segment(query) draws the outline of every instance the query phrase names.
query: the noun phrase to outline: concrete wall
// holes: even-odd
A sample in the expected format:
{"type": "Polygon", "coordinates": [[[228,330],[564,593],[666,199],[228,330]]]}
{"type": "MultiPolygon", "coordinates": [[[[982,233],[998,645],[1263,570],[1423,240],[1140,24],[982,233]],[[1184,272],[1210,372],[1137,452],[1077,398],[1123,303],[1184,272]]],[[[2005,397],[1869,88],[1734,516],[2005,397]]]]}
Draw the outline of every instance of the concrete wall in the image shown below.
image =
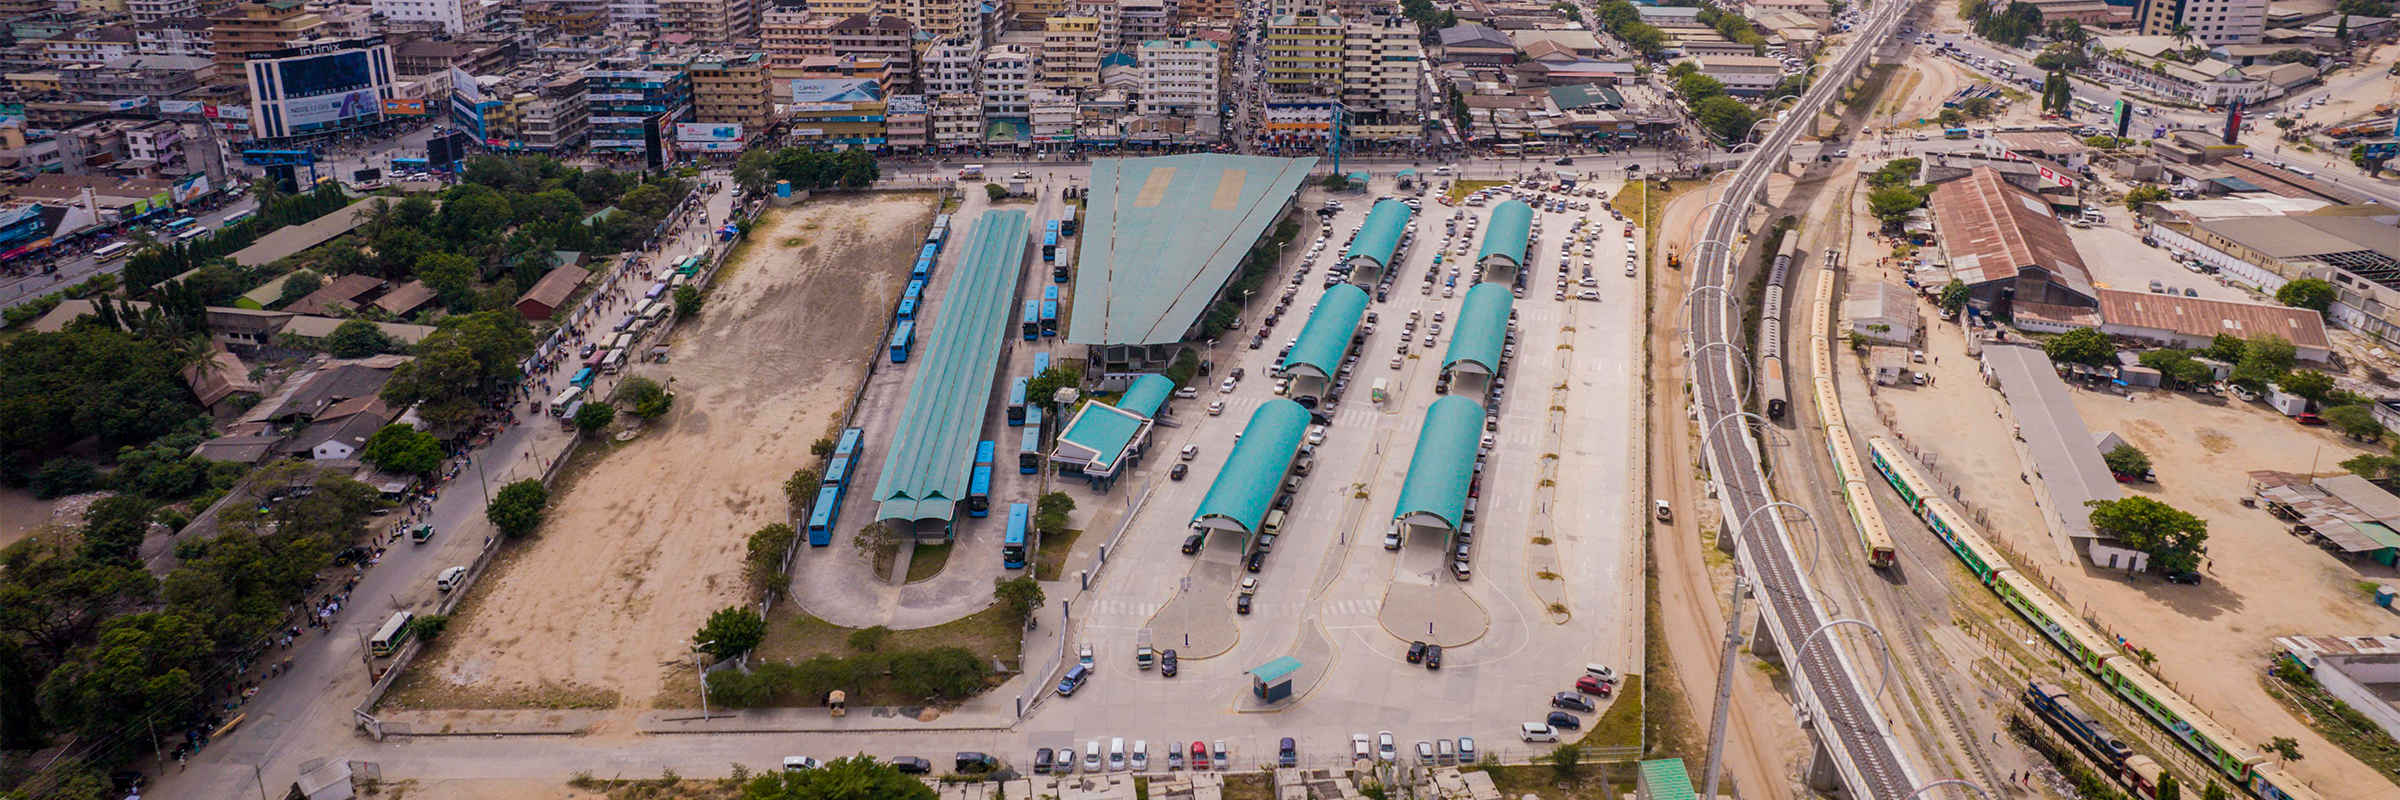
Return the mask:
{"type": "Polygon", "coordinates": [[[2391,736],[2400,737],[2400,711],[2380,698],[2360,680],[2387,682],[2400,681],[2400,663],[2373,664],[2343,659],[2328,659],[2311,665],[2317,681],[2331,694],[2349,704],[2374,722],[2391,736]]]}

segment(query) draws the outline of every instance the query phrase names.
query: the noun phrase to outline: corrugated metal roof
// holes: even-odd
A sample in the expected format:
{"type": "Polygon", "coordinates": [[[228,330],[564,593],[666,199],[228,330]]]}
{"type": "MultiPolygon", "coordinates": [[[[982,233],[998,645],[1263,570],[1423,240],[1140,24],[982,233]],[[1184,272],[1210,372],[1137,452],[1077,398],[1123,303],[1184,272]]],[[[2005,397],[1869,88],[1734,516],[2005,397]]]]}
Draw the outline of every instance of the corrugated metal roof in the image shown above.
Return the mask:
{"type": "Polygon", "coordinates": [[[1506,257],[1517,267],[1523,268],[1529,240],[1532,209],[1521,200],[1511,199],[1497,205],[1490,216],[1489,223],[1478,257],[1479,263],[1496,254],[1506,257]]]}
{"type": "Polygon", "coordinates": [[[1463,299],[1462,308],[1442,365],[1445,370],[1462,361],[1471,362],[1490,372],[1497,373],[1505,342],[1508,321],[1514,298],[1508,286],[1486,281],[1470,288],[1463,299]]]}
{"type": "Polygon", "coordinates": [[[1983,360],[2000,379],[2002,389],[2054,508],[2061,509],[2060,516],[2073,537],[2093,537],[2086,502],[2121,499],[2123,493],[2092,443],[2092,436],[2072,400],[2069,388],[2057,374],[2045,353],[2038,347],[1993,344],[1985,347],[1983,360]]]}
{"type": "Polygon", "coordinates": [[[1144,418],[1124,409],[1097,401],[1083,405],[1059,436],[1059,448],[1078,447],[1091,453],[1089,461],[1091,470],[1105,471],[1115,463],[1142,428],[1144,418]]]}
{"type": "Polygon", "coordinates": [[[1233,450],[1191,518],[1195,524],[1212,517],[1235,523],[1246,533],[1256,532],[1296,455],[1310,421],[1309,411],[1292,400],[1276,397],[1255,410],[1233,450]]]}
{"type": "Polygon", "coordinates": [[[1283,363],[1283,368],[1287,370],[1297,366],[1314,367],[1326,378],[1337,373],[1368,302],[1367,292],[1354,284],[1342,283],[1328,289],[1319,301],[1283,363]]]}
{"type": "Polygon", "coordinates": [[[873,495],[881,504],[876,519],[920,520],[953,518],[957,501],[965,498],[974,455],[998,363],[999,346],[1008,338],[1014,299],[1029,239],[1030,219],[1023,210],[986,210],[974,224],[941,302],[931,335],[923,338],[905,406],[873,495]]]}
{"type": "Polygon", "coordinates": [[[2099,290],[2101,315],[2107,324],[2166,330],[2191,336],[2208,337],[2227,332],[2246,339],[2263,333],[2273,333],[2300,347],[2324,349],[2331,347],[2320,313],[2311,309],[2109,289],[2099,290]]]}
{"type": "Polygon", "coordinates": [[[1451,395],[1432,402],[1421,429],[1394,512],[1394,519],[1404,519],[1417,514],[1429,515],[1454,531],[1460,526],[1483,430],[1484,408],[1466,397],[1451,395]]]}
{"type": "Polygon", "coordinates": [[[1935,190],[1929,204],[1957,277],[1969,285],[1998,280],[2014,280],[2022,268],[2036,265],[2053,271],[2060,283],[2085,296],[2092,295],[2091,277],[2065,229],[2040,197],[2007,184],[1998,171],[1979,166],[1962,178],[1944,183],[1935,190]]]}
{"type": "Polygon", "coordinates": [[[1642,800],[1693,800],[1696,794],[1685,764],[1682,759],[1660,759],[1640,762],[1638,766],[1638,797],[1642,800]]]}
{"type": "Polygon", "coordinates": [[[2367,516],[2382,522],[2400,522],[2400,498],[2353,473],[2313,479],[2313,483],[2331,495],[2340,499],[2367,516]]]}
{"type": "MultiPolygon", "coordinates": [[[[1380,267],[1390,266],[1410,218],[1411,210],[1399,200],[1381,200],[1373,206],[1344,256],[1344,262],[1361,257],[1371,259],[1380,267]]],[[[1357,179],[1363,182],[1364,173],[1357,179]]]]}
{"type": "Polygon", "coordinates": [[[1095,160],[1077,257],[1072,309],[1065,339],[1072,344],[1160,344],[1179,341],[1232,275],[1239,262],[1279,216],[1315,164],[1315,158],[1288,159],[1227,155],[1185,155],[1151,158],[1095,160]]]}

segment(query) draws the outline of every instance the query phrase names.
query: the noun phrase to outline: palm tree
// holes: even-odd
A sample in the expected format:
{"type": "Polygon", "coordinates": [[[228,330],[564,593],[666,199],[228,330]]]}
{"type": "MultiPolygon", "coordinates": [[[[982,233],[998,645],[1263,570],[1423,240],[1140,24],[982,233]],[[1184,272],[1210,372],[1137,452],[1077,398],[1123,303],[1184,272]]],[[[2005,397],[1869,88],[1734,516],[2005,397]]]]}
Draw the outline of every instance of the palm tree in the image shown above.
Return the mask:
{"type": "Polygon", "coordinates": [[[2194,40],[2192,35],[2193,29],[2190,25],[2182,24],[2178,24],[2171,27],[2170,35],[2178,41],[2185,43],[2188,47],[2194,40]]]}
{"type": "Polygon", "coordinates": [[[256,197],[261,211],[281,202],[287,196],[271,176],[260,175],[251,179],[250,184],[251,193],[256,197]]]}
{"type": "Polygon", "coordinates": [[[397,220],[396,208],[388,199],[377,197],[362,212],[362,225],[367,239],[372,240],[380,233],[390,228],[397,220]]]}

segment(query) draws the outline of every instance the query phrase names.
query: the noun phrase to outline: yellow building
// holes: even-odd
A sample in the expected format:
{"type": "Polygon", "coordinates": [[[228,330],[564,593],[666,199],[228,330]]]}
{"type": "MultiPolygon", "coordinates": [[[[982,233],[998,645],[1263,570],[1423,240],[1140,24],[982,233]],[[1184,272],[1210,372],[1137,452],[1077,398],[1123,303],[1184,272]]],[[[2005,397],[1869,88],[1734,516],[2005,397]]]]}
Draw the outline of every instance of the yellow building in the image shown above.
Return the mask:
{"type": "Polygon", "coordinates": [[[1060,16],[1047,18],[1044,29],[1041,83],[1050,88],[1077,88],[1099,85],[1100,63],[1103,55],[1101,21],[1097,16],[1060,16]]]}

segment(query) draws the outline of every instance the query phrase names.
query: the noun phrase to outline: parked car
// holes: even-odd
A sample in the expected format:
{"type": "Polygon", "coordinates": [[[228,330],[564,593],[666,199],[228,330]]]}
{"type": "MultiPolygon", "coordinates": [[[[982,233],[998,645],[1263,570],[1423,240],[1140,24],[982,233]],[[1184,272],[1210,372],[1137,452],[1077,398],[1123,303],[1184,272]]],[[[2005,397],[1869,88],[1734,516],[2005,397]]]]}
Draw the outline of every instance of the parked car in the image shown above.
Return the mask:
{"type": "Polygon", "coordinates": [[[1546,718],[1546,723],[1551,727],[1563,729],[1580,729],[1581,722],[1579,718],[1569,713],[1562,711],[1551,711],[1546,718]]]}
{"type": "Polygon", "coordinates": [[[1191,769],[1197,771],[1210,769],[1212,765],[1209,752],[1204,742],[1196,740],[1190,744],[1190,757],[1188,762],[1191,769]]]}
{"type": "Polygon", "coordinates": [[[888,762],[899,772],[910,774],[929,774],[932,770],[932,764],[929,760],[911,755],[891,758],[888,762]]]}
{"type": "Polygon", "coordinates": [[[1205,533],[1192,533],[1187,536],[1182,546],[1182,554],[1189,555],[1197,553],[1205,543],[1205,533]]]}
{"type": "Polygon", "coordinates": [[[1613,685],[1591,675],[1585,675],[1578,678],[1575,685],[1578,692],[1597,695],[1603,698],[1611,697],[1613,690],[1613,685]]]}
{"type": "Polygon", "coordinates": [[[1377,736],[1377,756],[1379,760],[1388,762],[1396,760],[1396,746],[1394,734],[1389,731],[1380,731],[1377,736]]]}
{"type": "Polygon", "coordinates": [[[1176,677],[1178,673],[1178,658],[1177,651],[1173,649],[1163,650],[1160,661],[1161,673],[1164,677],[1176,677]]]}
{"type": "Polygon", "coordinates": [[[1558,692],[1551,699],[1552,707],[1576,711],[1591,712],[1596,710],[1596,705],[1585,698],[1580,692],[1558,692]]]}
{"type": "Polygon", "coordinates": [[[1428,646],[1425,656],[1424,663],[1429,670],[1439,670],[1441,665],[1443,649],[1439,644],[1428,646]]]}
{"type": "Polygon", "coordinates": [[[1296,766],[1297,762],[1296,746],[1294,738],[1285,737],[1280,740],[1278,755],[1278,766],[1287,768],[1296,766]]]}
{"type": "Polygon", "coordinates": [[[1038,748],[1034,756],[1033,769],[1035,774],[1050,774],[1054,768],[1054,751],[1050,748],[1038,748]]]}
{"type": "Polygon", "coordinates": [[[2191,571],[2174,571],[2165,574],[2165,579],[2172,583],[2188,585],[2200,585],[2203,581],[2201,574],[2191,571]]]}
{"type": "Polygon", "coordinates": [[[1475,762],[1478,757],[1474,741],[1471,737],[1461,737],[1457,738],[1457,747],[1458,761],[1463,764],[1475,762]]]}
{"type": "Polygon", "coordinates": [[[1406,659],[1409,664],[1420,664],[1424,659],[1427,643],[1420,641],[1412,641],[1407,650],[1406,659]]]}
{"type": "Polygon", "coordinates": [[[1559,742],[1559,736],[1556,729],[1551,726],[1540,723],[1529,722],[1520,724],[1520,734],[1522,741],[1530,743],[1539,742],[1559,742]]]}
{"type": "Polygon", "coordinates": [[[1175,463],[1170,469],[1170,480],[1182,481],[1188,474],[1188,464],[1180,463],[1175,463]]]}

